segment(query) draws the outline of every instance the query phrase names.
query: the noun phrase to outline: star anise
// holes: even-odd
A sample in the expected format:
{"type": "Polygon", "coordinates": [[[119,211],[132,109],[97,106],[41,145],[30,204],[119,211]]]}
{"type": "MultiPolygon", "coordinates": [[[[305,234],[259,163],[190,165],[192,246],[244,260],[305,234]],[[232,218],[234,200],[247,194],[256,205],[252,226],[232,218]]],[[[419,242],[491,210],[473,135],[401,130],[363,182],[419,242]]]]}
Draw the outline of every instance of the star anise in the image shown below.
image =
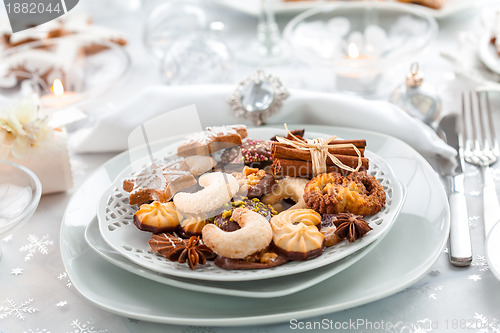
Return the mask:
{"type": "Polygon", "coordinates": [[[211,249],[204,245],[198,236],[193,236],[188,239],[183,239],[171,234],[158,234],[160,235],[155,235],[150,239],[149,243],[153,251],[162,255],[171,261],[177,261],[180,263],[187,263],[191,269],[196,269],[198,264],[204,265],[207,260],[213,258],[215,255],[211,249]]]}
{"type": "Polygon", "coordinates": [[[349,213],[339,213],[336,218],[333,222],[337,228],[335,233],[338,237],[342,239],[347,238],[349,242],[353,242],[358,239],[363,237],[366,233],[372,229],[368,224],[363,218],[362,216],[349,213]]]}

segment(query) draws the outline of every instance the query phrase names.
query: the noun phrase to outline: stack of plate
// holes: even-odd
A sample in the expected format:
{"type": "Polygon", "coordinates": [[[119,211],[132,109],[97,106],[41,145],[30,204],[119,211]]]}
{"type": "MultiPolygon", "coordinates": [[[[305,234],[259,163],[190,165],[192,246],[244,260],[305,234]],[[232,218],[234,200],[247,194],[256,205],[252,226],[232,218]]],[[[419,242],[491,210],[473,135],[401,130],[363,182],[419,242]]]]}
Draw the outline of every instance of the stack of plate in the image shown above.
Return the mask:
{"type": "MultiPolygon", "coordinates": [[[[406,287],[424,274],[444,247],[449,226],[449,215],[446,196],[436,175],[422,157],[407,145],[395,139],[374,133],[342,128],[294,125],[305,128],[310,137],[328,137],[333,134],[347,139],[366,138],[368,145],[367,155],[371,162],[370,172],[380,179],[388,196],[387,204],[383,211],[369,219],[373,230],[354,243],[344,242],[325,250],[323,256],[304,262],[291,262],[273,269],[244,271],[219,269],[212,262],[191,271],[187,266],[165,260],[150,251],[147,241],[151,234],[139,231],[133,224],[122,223],[129,217],[125,201],[109,200],[120,191],[122,178],[130,172],[128,154],[119,155],[97,170],[76,193],[68,205],[61,230],[61,247],[63,260],[74,286],[91,302],[110,311],[129,317],[164,323],[196,325],[242,325],[270,323],[313,316],[345,309],[390,295],[406,287]],[[111,210],[122,212],[121,214],[105,214],[111,210]],[[97,206],[97,217],[92,208],[97,206]],[[405,202],[405,189],[408,195],[405,202]]],[[[249,138],[268,138],[282,131],[274,128],[249,129],[249,138]]]]}

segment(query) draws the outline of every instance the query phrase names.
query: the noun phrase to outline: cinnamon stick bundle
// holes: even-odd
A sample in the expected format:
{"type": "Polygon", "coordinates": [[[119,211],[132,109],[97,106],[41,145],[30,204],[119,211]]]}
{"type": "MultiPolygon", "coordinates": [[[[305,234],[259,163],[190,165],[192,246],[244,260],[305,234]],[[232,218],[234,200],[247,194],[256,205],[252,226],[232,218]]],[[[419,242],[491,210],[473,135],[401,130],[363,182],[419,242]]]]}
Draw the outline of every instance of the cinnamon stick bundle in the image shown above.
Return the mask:
{"type": "MultiPolygon", "coordinates": [[[[312,162],[308,161],[293,159],[273,159],[272,169],[275,176],[283,176],[307,178],[311,179],[314,176],[312,162]]],[[[357,167],[358,163],[358,156],[338,155],[334,155],[344,164],[353,168],[357,167]]],[[[332,164],[326,166],[326,172],[336,172],[345,173],[346,171],[337,166],[332,164]]],[[[360,171],[369,169],[369,162],[368,158],[362,157],[362,164],[360,171]]]]}
{"type": "MultiPolygon", "coordinates": [[[[271,152],[273,159],[296,159],[306,161],[310,161],[312,160],[310,151],[298,149],[290,146],[286,144],[277,142],[273,142],[271,145],[271,152]]],[[[354,148],[350,147],[340,148],[336,147],[334,148],[330,148],[328,151],[335,156],[340,155],[355,156],[357,159],[358,155],[354,148]]],[[[358,149],[362,157],[364,157],[364,146],[358,143],[359,147],[358,149]]],[[[328,157],[327,161],[327,165],[333,165],[332,161],[328,157]]],[[[359,141],[366,141],[364,140],[356,140],[359,141]]]]}

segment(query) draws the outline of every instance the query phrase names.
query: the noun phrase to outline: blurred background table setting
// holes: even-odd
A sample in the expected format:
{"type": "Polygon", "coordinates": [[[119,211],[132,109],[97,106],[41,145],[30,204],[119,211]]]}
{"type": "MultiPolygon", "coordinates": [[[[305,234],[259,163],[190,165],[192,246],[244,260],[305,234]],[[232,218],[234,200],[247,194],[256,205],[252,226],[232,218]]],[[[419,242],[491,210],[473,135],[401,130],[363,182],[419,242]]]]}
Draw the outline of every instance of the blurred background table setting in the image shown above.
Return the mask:
{"type": "Polygon", "coordinates": [[[463,181],[450,187],[450,176],[454,176],[468,140],[472,142],[472,154],[491,145],[490,158],[498,159],[498,145],[484,134],[492,127],[500,134],[500,3],[487,0],[348,1],[344,0],[81,0],[72,10],[45,24],[13,33],[8,21],[9,1],[0,7],[0,285],[0,332],[272,332],[305,331],[410,332],[500,332],[500,250],[500,223],[485,233],[484,221],[489,213],[482,203],[495,202],[500,174],[498,165],[463,163],[463,181]],[[284,128],[304,129],[304,138],[365,139],[375,175],[383,178],[389,204],[381,220],[391,225],[377,238],[377,220],[369,220],[374,229],[355,243],[348,254],[328,263],[328,255],[303,262],[303,271],[294,262],[267,270],[216,270],[210,265],[190,271],[186,263],[173,270],[158,269],[150,253],[143,256],[139,245],[119,246],[111,231],[130,226],[119,219],[129,208],[112,189],[126,177],[137,154],[152,157],[151,147],[169,155],[185,136],[199,130],[213,131],[234,123],[244,125],[249,137],[242,144],[287,134],[284,128]],[[461,218],[467,233],[460,243],[471,250],[469,261],[450,263],[457,214],[450,199],[457,191],[465,196],[461,218]],[[457,152],[444,122],[457,119],[457,152]],[[147,144],[148,150],[134,147],[135,141],[147,144]],[[113,225],[104,225],[111,217],[119,220],[113,225]],[[476,116],[482,126],[470,127],[476,116]],[[460,132],[461,126],[472,129],[471,133],[460,132]]]}

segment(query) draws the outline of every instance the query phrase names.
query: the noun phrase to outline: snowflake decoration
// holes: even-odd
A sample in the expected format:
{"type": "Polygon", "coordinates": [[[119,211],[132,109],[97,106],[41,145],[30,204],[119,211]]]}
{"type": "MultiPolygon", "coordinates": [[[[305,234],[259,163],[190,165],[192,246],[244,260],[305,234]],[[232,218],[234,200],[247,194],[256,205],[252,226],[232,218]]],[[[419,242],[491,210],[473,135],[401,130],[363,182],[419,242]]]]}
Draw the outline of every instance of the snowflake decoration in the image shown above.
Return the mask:
{"type": "Polygon", "coordinates": [[[433,287],[432,289],[434,292],[430,293],[429,296],[430,299],[436,300],[438,299],[436,291],[441,291],[443,288],[443,286],[435,286],[437,287],[433,287]]]}
{"type": "Polygon", "coordinates": [[[7,298],[4,303],[7,303],[7,306],[0,306],[0,319],[8,317],[10,315],[15,315],[18,319],[23,320],[26,318],[26,314],[31,314],[38,311],[38,309],[30,306],[28,306],[34,299],[29,299],[25,301],[18,305],[12,300],[7,298]]]}
{"type": "Polygon", "coordinates": [[[421,333],[425,333],[429,332],[433,330],[433,321],[427,318],[426,319],[422,319],[412,323],[399,321],[393,324],[391,328],[387,328],[384,332],[388,333],[390,332],[399,333],[404,332],[421,333]]]}
{"type": "Polygon", "coordinates": [[[477,282],[477,281],[482,279],[480,275],[475,274],[473,275],[468,275],[468,279],[477,282]]]}
{"type": "Polygon", "coordinates": [[[488,271],[489,270],[489,266],[485,256],[478,255],[477,254],[476,259],[471,265],[472,266],[477,267],[480,272],[488,271]]]}
{"type": "Polygon", "coordinates": [[[17,267],[18,268],[11,269],[11,274],[17,276],[21,274],[22,274],[24,269],[17,267]]]}
{"type": "Polygon", "coordinates": [[[473,319],[476,319],[472,321],[470,321],[467,325],[467,329],[478,329],[478,333],[500,332],[499,323],[497,319],[494,319],[490,322],[487,317],[483,315],[478,313],[475,313],[473,319]]]}
{"type": "Polygon", "coordinates": [[[59,274],[57,278],[60,280],[67,279],[66,283],[66,287],[70,288],[72,286],[72,282],[70,281],[66,272],[62,272],[64,273],[59,274]]]}
{"type": "Polygon", "coordinates": [[[40,238],[34,235],[28,235],[28,241],[29,243],[23,246],[19,250],[22,252],[27,252],[27,253],[24,259],[25,261],[29,261],[37,252],[44,255],[48,253],[48,246],[53,245],[53,241],[48,239],[50,235],[45,235],[40,238]]]}
{"type": "Polygon", "coordinates": [[[469,216],[468,221],[469,227],[474,228],[478,226],[479,225],[480,217],[476,215],[477,216],[469,216]]]}
{"type": "Polygon", "coordinates": [[[13,238],[13,234],[11,234],[7,236],[2,239],[4,243],[5,242],[8,242],[12,240],[13,238]]]}
{"type": "Polygon", "coordinates": [[[429,273],[430,276],[435,277],[440,275],[442,273],[438,270],[431,270],[429,273]]]}
{"type": "Polygon", "coordinates": [[[67,305],[69,303],[66,301],[61,301],[57,303],[56,306],[57,307],[63,307],[67,305]]]}
{"type": "Polygon", "coordinates": [[[109,331],[106,329],[99,329],[95,328],[94,324],[94,320],[93,318],[92,318],[85,323],[81,323],[78,319],[73,320],[71,324],[71,326],[75,329],[72,331],[67,333],[103,333],[109,331]]]}
{"type": "Polygon", "coordinates": [[[414,329],[413,333],[424,333],[432,331],[432,320],[425,318],[427,319],[419,320],[414,324],[412,324],[412,328],[414,329]]]}
{"type": "Polygon", "coordinates": [[[447,254],[449,253],[449,248],[447,247],[445,247],[443,251],[446,255],[447,254]]]}

